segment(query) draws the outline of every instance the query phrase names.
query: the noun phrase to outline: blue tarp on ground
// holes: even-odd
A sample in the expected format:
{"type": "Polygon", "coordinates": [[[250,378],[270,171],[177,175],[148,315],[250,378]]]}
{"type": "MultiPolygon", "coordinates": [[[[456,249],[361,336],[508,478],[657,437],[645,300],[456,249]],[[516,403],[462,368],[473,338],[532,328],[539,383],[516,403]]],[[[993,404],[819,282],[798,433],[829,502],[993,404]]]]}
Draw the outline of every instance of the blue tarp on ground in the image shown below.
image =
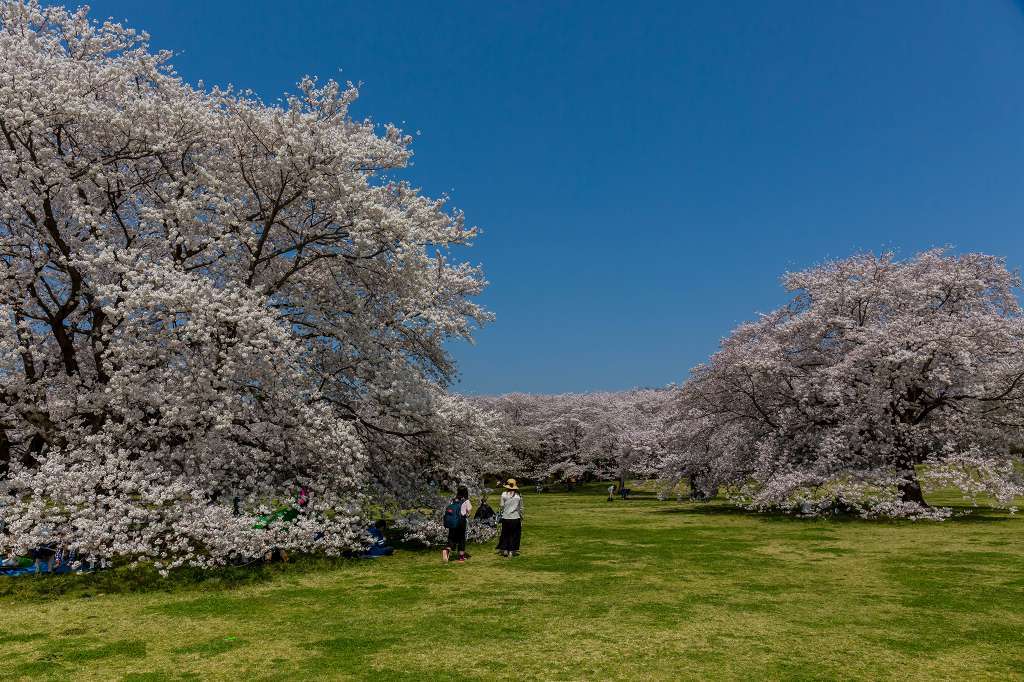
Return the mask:
{"type": "Polygon", "coordinates": [[[63,574],[75,572],[72,568],[70,563],[65,563],[59,566],[55,567],[52,573],[49,570],[49,562],[41,561],[38,568],[32,562],[28,566],[20,565],[13,567],[4,567],[0,568],[0,576],[11,576],[34,575],[37,573],[44,574],[63,574]]]}
{"type": "Polygon", "coordinates": [[[381,530],[374,526],[370,526],[368,530],[369,534],[374,538],[374,543],[359,557],[366,558],[376,558],[382,556],[388,556],[394,553],[394,549],[386,544],[386,539],[381,530]]]}
{"type": "Polygon", "coordinates": [[[96,569],[94,565],[78,562],[74,552],[66,553],[60,552],[55,555],[60,557],[60,563],[54,567],[51,573],[50,564],[53,560],[54,554],[50,554],[51,558],[47,560],[40,559],[37,566],[34,559],[29,557],[17,557],[0,561],[0,576],[10,576],[14,577],[28,575],[44,574],[49,575],[90,572],[96,569]]]}

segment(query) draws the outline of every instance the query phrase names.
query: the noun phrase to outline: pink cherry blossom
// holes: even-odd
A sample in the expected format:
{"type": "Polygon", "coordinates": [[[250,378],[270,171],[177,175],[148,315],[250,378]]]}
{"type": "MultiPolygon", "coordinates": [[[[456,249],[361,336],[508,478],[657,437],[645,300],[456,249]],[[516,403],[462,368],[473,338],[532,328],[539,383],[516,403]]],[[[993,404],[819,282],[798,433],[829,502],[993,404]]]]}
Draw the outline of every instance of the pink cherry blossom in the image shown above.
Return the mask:
{"type": "Polygon", "coordinates": [[[941,517],[949,512],[927,507],[920,485],[958,486],[970,501],[984,495],[1005,506],[1022,493],[1020,446],[1024,424],[1024,317],[1014,291],[1021,281],[999,258],[980,254],[954,255],[935,249],[904,261],[864,254],[784,276],[784,283],[793,296],[789,304],[735,330],[707,364],[697,367],[676,400],[673,453],[665,464],[666,476],[691,479],[713,490],[724,484],[738,501],[753,509],[784,508],[811,515],[839,506],[869,515],[941,517]]]}

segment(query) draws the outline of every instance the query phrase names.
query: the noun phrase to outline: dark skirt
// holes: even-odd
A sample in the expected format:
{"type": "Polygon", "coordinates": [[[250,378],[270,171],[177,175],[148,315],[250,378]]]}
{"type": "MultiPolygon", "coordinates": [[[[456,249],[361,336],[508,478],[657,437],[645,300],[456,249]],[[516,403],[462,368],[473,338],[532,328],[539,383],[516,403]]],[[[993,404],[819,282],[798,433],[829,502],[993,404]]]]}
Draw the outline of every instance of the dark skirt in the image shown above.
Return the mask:
{"type": "Polygon", "coordinates": [[[498,546],[499,551],[506,551],[517,552],[520,548],[522,529],[522,519],[502,519],[501,524],[501,535],[498,546]]]}
{"type": "Polygon", "coordinates": [[[467,523],[464,518],[461,523],[455,528],[448,528],[448,538],[446,544],[446,548],[450,550],[456,550],[460,552],[465,552],[466,544],[467,523]]]}

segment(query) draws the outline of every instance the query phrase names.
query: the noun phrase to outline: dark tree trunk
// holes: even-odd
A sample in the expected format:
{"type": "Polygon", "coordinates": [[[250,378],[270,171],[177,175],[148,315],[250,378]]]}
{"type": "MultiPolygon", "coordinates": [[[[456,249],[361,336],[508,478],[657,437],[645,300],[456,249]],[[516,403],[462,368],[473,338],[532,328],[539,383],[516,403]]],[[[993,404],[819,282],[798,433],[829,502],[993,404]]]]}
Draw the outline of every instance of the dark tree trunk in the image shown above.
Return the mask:
{"type": "Polygon", "coordinates": [[[690,489],[690,499],[703,502],[710,501],[717,493],[717,486],[714,492],[708,489],[711,487],[706,481],[702,482],[700,478],[697,474],[690,474],[688,481],[690,489]]]}
{"type": "Polygon", "coordinates": [[[45,439],[40,434],[35,433],[30,440],[27,450],[23,452],[21,459],[21,464],[26,467],[34,469],[39,466],[39,458],[46,443],[45,439]]]}
{"type": "Polygon", "coordinates": [[[918,480],[916,470],[910,469],[906,479],[899,484],[899,490],[902,501],[909,502],[914,502],[926,507],[929,506],[924,498],[922,489],[918,480]]]}
{"type": "Polygon", "coordinates": [[[11,451],[10,442],[7,436],[6,429],[0,429],[0,478],[6,477],[9,472],[11,457],[11,451]]]}

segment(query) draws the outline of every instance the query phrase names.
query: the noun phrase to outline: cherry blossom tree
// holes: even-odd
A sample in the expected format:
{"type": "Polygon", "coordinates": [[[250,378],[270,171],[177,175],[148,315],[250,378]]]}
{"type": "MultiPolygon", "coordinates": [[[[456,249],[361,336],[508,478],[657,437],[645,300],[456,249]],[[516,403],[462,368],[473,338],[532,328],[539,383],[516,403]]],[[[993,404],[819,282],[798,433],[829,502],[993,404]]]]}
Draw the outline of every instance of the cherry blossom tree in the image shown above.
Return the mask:
{"type": "Polygon", "coordinates": [[[390,487],[396,492],[374,497],[378,506],[399,516],[412,509],[430,509],[439,510],[459,485],[466,485],[473,495],[482,492],[486,477],[515,468],[499,415],[465,397],[439,390],[430,403],[431,413],[421,420],[422,432],[414,437],[390,439],[391,457],[380,459],[379,468],[394,467],[384,474],[392,480],[390,487]]]}
{"type": "Polygon", "coordinates": [[[534,395],[518,393],[496,397],[477,399],[480,404],[502,416],[502,427],[514,469],[529,479],[582,480],[587,478],[618,479],[623,486],[628,477],[653,475],[659,471],[664,449],[666,407],[671,390],[638,389],[624,392],[601,392],[586,394],[534,395]]]}
{"type": "Polygon", "coordinates": [[[469,244],[477,233],[457,211],[386,174],[408,165],[411,139],[396,128],[350,117],[357,88],[305,78],[281,106],[267,106],[251,93],[189,86],[174,73],[167,53],[150,51],[146,35],[110,22],[97,24],[86,14],[19,0],[0,0],[0,396],[0,483],[9,495],[0,553],[58,542],[98,558],[129,557],[166,565],[219,563],[275,546],[336,552],[361,544],[360,517],[365,504],[406,495],[412,485],[426,485],[445,452],[423,440],[436,428],[459,421],[444,390],[455,369],[443,341],[469,335],[490,316],[471,299],[485,286],[479,268],[449,260],[448,247],[469,244]],[[282,504],[294,507],[296,521],[254,530],[254,517],[282,504]],[[309,490],[308,504],[295,504],[301,488],[309,490]]]}
{"type": "Polygon", "coordinates": [[[708,363],[695,368],[677,400],[673,452],[665,467],[677,477],[692,476],[712,488],[727,484],[740,502],[755,509],[784,508],[811,515],[840,504],[866,515],[943,517],[948,511],[928,508],[921,485],[958,486],[970,500],[985,495],[1006,506],[1022,493],[1020,448],[1024,418],[1024,317],[1014,291],[1021,283],[1000,258],[979,254],[956,255],[933,249],[906,261],[864,254],[784,276],[784,284],[793,297],[789,304],[735,330],[708,363]]]}

